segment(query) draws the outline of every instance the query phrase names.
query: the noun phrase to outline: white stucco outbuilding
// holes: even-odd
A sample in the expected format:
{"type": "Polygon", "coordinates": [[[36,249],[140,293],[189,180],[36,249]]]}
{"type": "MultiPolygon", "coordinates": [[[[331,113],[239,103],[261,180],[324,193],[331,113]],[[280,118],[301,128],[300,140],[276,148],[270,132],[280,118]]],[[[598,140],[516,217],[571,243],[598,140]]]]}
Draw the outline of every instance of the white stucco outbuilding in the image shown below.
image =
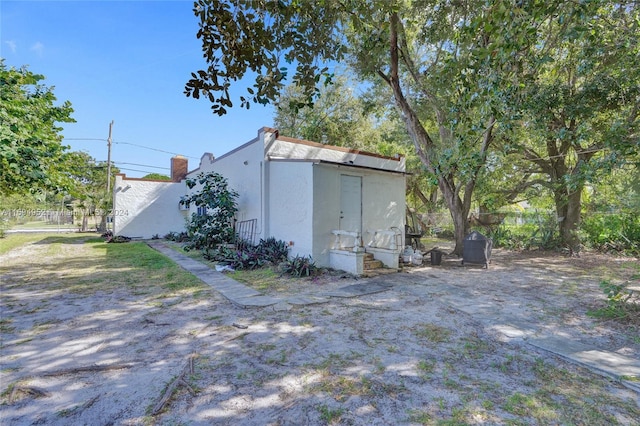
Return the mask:
{"type": "MultiPolygon", "coordinates": [[[[236,223],[242,237],[251,239],[255,242],[270,237],[285,241],[290,245],[290,255],[311,256],[318,266],[331,267],[357,274],[362,274],[364,252],[370,252],[388,267],[397,268],[399,254],[404,244],[405,204],[405,161],[403,156],[390,157],[281,136],[276,129],[262,128],[255,139],[217,158],[207,153],[202,156],[198,168],[187,173],[186,178],[195,178],[199,173],[215,171],[227,178],[229,186],[239,193],[236,223]]],[[[190,191],[178,178],[181,174],[172,172],[175,182],[144,182],[119,176],[114,187],[114,212],[120,210],[128,212],[126,217],[115,215],[114,220],[114,234],[149,238],[154,234],[164,235],[167,231],[183,231],[186,213],[179,208],[180,197],[190,191]]],[[[198,191],[197,185],[191,191],[198,191]]]]}

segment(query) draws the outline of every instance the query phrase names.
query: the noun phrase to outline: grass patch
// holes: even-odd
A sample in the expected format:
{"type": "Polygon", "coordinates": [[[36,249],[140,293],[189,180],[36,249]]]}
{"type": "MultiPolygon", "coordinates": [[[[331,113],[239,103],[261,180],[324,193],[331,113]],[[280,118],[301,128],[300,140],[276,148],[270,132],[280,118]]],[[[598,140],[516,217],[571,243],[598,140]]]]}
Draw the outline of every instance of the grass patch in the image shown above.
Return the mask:
{"type": "Polygon", "coordinates": [[[331,425],[335,423],[340,421],[343,413],[344,413],[344,409],[340,408],[333,409],[325,405],[320,405],[318,409],[321,418],[326,424],[331,425]]]}
{"type": "Polygon", "coordinates": [[[417,369],[421,372],[423,376],[428,377],[435,371],[436,363],[436,362],[432,360],[426,361],[428,360],[420,360],[417,365],[417,369]]]}
{"type": "Polygon", "coordinates": [[[425,411],[421,410],[410,410],[408,414],[409,414],[408,421],[411,423],[416,423],[422,425],[428,425],[433,424],[433,420],[431,414],[425,411]]]}
{"type": "Polygon", "coordinates": [[[118,289],[125,289],[136,294],[141,292],[150,296],[168,296],[184,292],[193,294],[208,289],[198,278],[181,268],[174,262],[148,246],[143,242],[134,242],[123,244],[109,244],[95,234],[12,234],[8,237],[0,240],[3,250],[9,250],[31,242],[41,247],[33,257],[24,259],[21,264],[13,264],[12,268],[25,268],[31,272],[16,279],[15,285],[34,287],[46,286],[47,291],[61,291],[80,294],[90,294],[100,291],[112,291],[118,289]]]}
{"type": "Polygon", "coordinates": [[[118,265],[120,271],[128,271],[121,279],[125,278],[133,285],[138,285],[142,282],[147,283],[151,281],[171,291],[178,291],[188,289],[197,289],[205,286],[198,278],[182,269],[173,261],[141,242],[122,244],[109,244],[100,242],[94,244],[94,249],[104,252],[106,263],[118,265]]]}
{"type": "Polygon", "coordinates": [[[628,414],[629,418],[640,419],[640,408],[632,401],[626,402],[609,394],[606,381],[592,375],[581,369],[575,372],[556,367],[541,360],[537,360],[532,368],[536,378],[535,391],[528,395],[514,394],[507,400],[504,406],[505,410],[517,414],[521,413],[536,420],[540,424],[617,424],[621,423],[610,412],[609,408],[615,407],[628,414]]]}
{"type": "Polygon", "coordinates": [[[271,267],[266,268],[262,268],[250,270],[237,270],[228,274],[229,277],[235,280],[246,284],[258,291],[280,290],[285,287],[282,283],[287,279],[280,277],[282,276],[271,267]]]}
{"type": "MultiPolygon", "coordinates": [[[[45,240],[58,239],[62,241],[68,241],[70,238],[75,239],[79,238],[77,233],[70,236],[68,234],[46,233],[16,233],[14,234],[9,234],[3,238],[0,238],[0,255],[7,253],[10,251],[27,244],[45,240]]],[[[80,238],[86,238],[85,236],[80,238]]]]}
{"type": "Polygon", "coordinates": [[[597,309],[588,311],[587,314],[598,319],[613,320],[624,324],[640,326],[640,293],[630,289],[624,284],[615,284],[607,279],[600,282],[600,287],[607,297],[606,305],[597,309]]]}
{"type": "Polygon", "coordinates": [[[362,396],[372,396],[371,382],[363,378],[357,379],[351,377],[331,374],[325,374],[319,383],[318,383],[310,389],[315,392],[322,392],[327,394],[339,402],[344,402],[350,397],[355,395],[362,396]]]}
{"type": "Polygon", "coordinates": [[[443,343],[448,342],[451,332],[448,328],[444,327],[434,324],[427,323],[419,326],[412,330],[415,335],[419,337],[427,340],[434,343],[443,343]]]}

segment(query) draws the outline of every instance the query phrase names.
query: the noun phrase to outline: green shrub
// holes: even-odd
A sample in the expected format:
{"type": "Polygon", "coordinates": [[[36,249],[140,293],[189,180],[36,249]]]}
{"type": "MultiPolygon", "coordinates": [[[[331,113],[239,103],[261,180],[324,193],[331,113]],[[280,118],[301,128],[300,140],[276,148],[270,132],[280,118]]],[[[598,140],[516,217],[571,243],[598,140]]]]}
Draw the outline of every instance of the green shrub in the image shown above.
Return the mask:
{"type": "Polygon", "coordinates": [[[220,244],[231,243],[235,241],[235,236],[232,221],[237,211],[237,203],[238,193],[228,187],[227,179],[215,172],[201,173],[194,179],[186,179],[186,185],[191,189],[200,184],[200,190],[183,197],[179,203],[188,207],[193,204],[198,208],[198,212],[193,212],[187,224],[187,232],[189,239],[188,247],[196,249],[211,249],[216,247],[220,244]]]}
{"type": "Polygon", "coordinates": [[[221,245],[214,249],[203,249],[203,256],[207,259],[224,263],[237,270],[250,269],[256,269],[271,264],[278,264],[287,259],[288,253],[288,248],[286,243],[269,237],[267,240],[260,240],[259,245],[254,245],[245,240],[237,240],[235,246],[221,245]]]}
{"type": "Polygon", "coordinates": [[[186,232],[170,232],[165,235],[164,236],[163,238],[169,241],[179,242],[183,242],[188,240],[188,236],[186,232]]]}
{"type": "Polygon", "coordinates": [[[501,248],[506,248],[511,250],[515,250],[520,249],[524,246],[522,239],[516,234],[510,228],[505,225],[501,225],[494,228],[489,232],[488,236],[492,239],[494,247],[501,248]]]}
{"type": "Polygon", "coordinates": [[[584,218],[581,225],[581,229],[583,233],[583,242],[594,249],[605,252],[614,252],[625,253],[631,255],[636,255],[640,254],[640,214],[627,212],[619,214],[591,214],[584,218]]]}
{"type": "Polygon", "coordinates": [[[279,263],[287,260],[289,252],[288,246],[286,242],[281,240],[277,240],[271,237],[264,240],[261,239],[258,245],[258,249],[263,255],[268,262],[275,264],[279,264],[279,263]]]}
{"type": "Polygon", "coordinates": [[[609,281],[605,280],[600,283],[600,287],[607,296],[607,301],[606,306],[595,310],[588,311],[588,315],[598,318],[605,319],[611,319],[633,324],[640,325],[640,295],[632,290],[627,288],[625,284],[614,284],[609,281]]]}
{"type": "Polygon", "coordinates": [[[318,267],[315,264],[310,256],[295,256],[295,257],[287,261],[282,264],[282,272],[298,277],[316,275],[319,271],[318,267]]]}
{"type": "Polygon", "coordinates": [[[539,216],[535,227],[525,247],[526,249],[537,248],[543,250],[552,250],[560,247],[560,239],[558,233],[558,228],[555,216],[553,215],[547,215],[546,217],[542,216],[539,216]]]}
{"type": "Polygon", "coordinates": [[[249,270],[256,269],[260,268],[264,266],[268,263],[257,248],[258,247],[253,247],[253,249],[237,250],[236,249],[231,259],[226,262],[233,268],[239,270],[249,270]]]}

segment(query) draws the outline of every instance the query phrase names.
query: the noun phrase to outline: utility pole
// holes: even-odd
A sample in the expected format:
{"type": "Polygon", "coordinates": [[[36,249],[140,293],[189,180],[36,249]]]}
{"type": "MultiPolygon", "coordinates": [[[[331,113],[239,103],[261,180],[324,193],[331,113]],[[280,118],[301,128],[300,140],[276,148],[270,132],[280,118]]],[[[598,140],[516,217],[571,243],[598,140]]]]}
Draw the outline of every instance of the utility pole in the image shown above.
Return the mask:
{"type": "MultiPolygon", "coordinates": [[[[109,125],[109,135],[107,141],[108,150],[107,165],[107,197],[112,197],[111,190],[111,156],[112,134],[112,130],[114,122],[113,119],[109,125]]],[[[105,211],[102,216],[101,227],[103,231],[107,231],[108,227],[107,216],[113,212],[105,211]]],[[[113,202],[112,200],[111,207],[112,211],[113,202]]]]}
{"type": "Polygon", "coordinates": [[[112,128],[114,123],[113,119],[109,125],[109,135],[107,141],[108,150],[107,165],[107,194],[111,193],[110,192],[111,186],[110,182],[111,178],[111,156],[112,134],[112,128]]]}

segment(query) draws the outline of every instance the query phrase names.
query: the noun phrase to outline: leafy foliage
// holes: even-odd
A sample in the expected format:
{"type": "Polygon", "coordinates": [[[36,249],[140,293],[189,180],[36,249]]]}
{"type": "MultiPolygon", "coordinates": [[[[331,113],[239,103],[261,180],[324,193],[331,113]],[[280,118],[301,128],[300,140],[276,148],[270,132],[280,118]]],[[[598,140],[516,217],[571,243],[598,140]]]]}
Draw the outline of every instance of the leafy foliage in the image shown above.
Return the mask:
{"type": "Polygon", "coordinates": [[[288,246],[286,242],[281,240],[277,240],[272,237],[270,237],[265,240],[261,239],[259,245],[258,243],[257,249],[263,256],[267,261],[273,264],[277,264],[287,260],[289,252],[288,246]]]}
{"type": "Polygon", "coordinates": [[[183,242],[188,241],[189,238],[187,233],[185,232],[173,232],[173,231],[164,235],[163,238],[169,241],[179,242],[183,242]]]}
{"type": "Polygon", "coordinates": [[[168,176],[160,173],[151,173],[141,177],[144,179],[158,180],[165,181],[171,181],[171,177],[168,176]]]}
{"type": "Polygon", "coordinates": [[[58,185],[56,166],[67,147],[62,145],[61,129],[56,123],[65,122],[69,123],[76,121],[71,118],[72,108],[68,101],[57,107],[54,103],[56,99],[52,89],[41,84],[44,76],[32,73],[25,67],[18,69],[5,67],[4,60],[0,60],[0,194],[25,193],[40,189],[56,189],[58,185]]]}
{"type": "Polygon", "coordinates": [[[597,318],[617,320],[626,323],[640,325],[640,295],[623,284],[614,284],[609,281],[605,280],[600,283],[600,287],[607,297],[607,301],[606,306],[595,310],[589,311],[588,314],[597,318]]]}
{"type": "Polygon", "coordinates": [[[640,254],[640,216],[635,212],[628,212],[617,214],[591,214],[584,219],[581,225],[581,229],[585,234],[585,242],[591,246],[601,251],[608,252],[624,252],[632,255],[636,255],[640,254]]]}
{"type": "Polygon", "coordinates": [[[315,275],[320,271],[310,256],[296,256],[282,264],[282,272],[298,277],[307,277],[315,275]]]}
{"type": "MultiPolygon", "coordinates": [[[[59,163],[56,167],[59,171],[59,179],[60,189],[64,189],[71,199],[68,203],[82,212],[82,231],[87,229],[88,216],[101,216],[101,221],[100,231],[104,231],[106,227],[106,217],[112,206],[112,194],[106,191],[107,181],[107,172],[108,168],[106,162],[97,162],[88,153],[72,151],[62,154],[59,163]]],[[[119,172],[118,168],[111,166],[111,182],[113,182],[115,174],[119,172]]]]}
{"type": "Polygon", "coordinates": [[[235,236],[232,222],[237,210],[236,200],[238,196],[237,192],[228,188],[227,179],[215,172],[201,173],[194,179],[187,179],[186,184],[191,190],[198,185],[198,191],[182,197],[180,203],[188,207],[193,204],[200,210],[192,214],[187,226],[187,232],[190,242],[187,248],[204,249],[211,249],[221,244],[234,242],[235,236]]]}
{"type": "Polygon", "coordinates": [[[267,265],[275,265],[287,259],[288,253],[288,248],[286,242],[271,237],[264,240],[261,239],[259,245],[254,245],[246,241],[239,241],[234,245],[221,245],[215,249],[207,250],[205,254],[206,258],[224,263],[237,270],[248,270],[260,268],[267,265]]]}
{"type": "Polygon", "coordinates": [[[403,153],[411,148],[406,138],[399,138],[397,133],[390,135],[401,123],[389,106],[378,107],[371,104],[370,97],[359,97],[354,89],[356,82],[342,74],[333,78],[333,84],[321,86],[312,106],[298,107],[305,102],[300,88],[293,84],[286,87],[276,102],[276,114],[274,118],[274,126],[284,135],[339,146],[378,152],[384,155],[403,153]]]}
{"type": "MultiPolygon", "coordinates": [[[[233,104],[229,91],[233,83],[250,72],[256,74],[255,84],[247,89],[250,96],[239,96],[243,107],[276,101],[288,77],[297,86],[289,104],[295,109],[315,102],[323,84],[334,80],[325,63],[345,63],[380,96],[375,98],[376,105],[388,105],[392,99],[404,123],[405,136],[410,139],[427,179],[437,184],[453,220],[456,242],[455,253],[462,254],[462,241],[468,230],[467,218],[478,183],[503,190],[505,181],[510,183],[509,193],[480,198],[483,205],[514,201],[514,195],[529,188],[548,191],[554,199],[560,242],[573,250],[579,248],[577,229],[580,219],[582,189],[604,171],[638,156],[638,103],[640,70],[637,66],[639,11],[636,1],[610,2],[599,0],[581,2],[445,1],[392,2],[387,0],[323,2],[309,0],[255,1],[198,0],[193,10],[201,25],[198,34],[208,67],[193,74],[185,89],[186,96],[207,97],[215,114],[224,115],[233,104]],[[501,177],[492,179],[499,168],[501,177]]],[[[550,238],[538,234],[542,243],[550,238]]]]}
{"type": "Polygon", "coordinates": [[[636,65],[640,49],[637,34],[640,29],[639,10],[635,2],[590,1],[586,2],[557,2],[542,9],[543,15],[518,14],[506,25],[521,25],[530,29],[539,42],[529,48],[526,56],[520,56],[515,63],[519,66],[513,76],[519,83],[505,98],[505,109],[511,118],[510,127],[514,132],[504,145],[504,151],[514,154],[530,163],[526,166],[510,160],[507,167],[521,175],[529,174],[532,182],[553,194],[559,234],[562,244],[572,249],[579,246],[578,229],[585,185],[599,180],[601,176],[630,161],[640,146],[637,134],[640,71],[636,65]]]}

